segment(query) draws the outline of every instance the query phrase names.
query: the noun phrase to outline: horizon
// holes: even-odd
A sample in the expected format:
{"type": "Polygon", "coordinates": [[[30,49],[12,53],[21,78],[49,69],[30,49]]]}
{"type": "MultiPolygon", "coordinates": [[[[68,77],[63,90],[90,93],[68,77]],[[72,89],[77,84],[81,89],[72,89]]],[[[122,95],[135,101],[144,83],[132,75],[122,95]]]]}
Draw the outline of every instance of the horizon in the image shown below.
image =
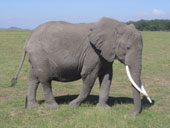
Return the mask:
{"type": "MultiPolygon", "coordinates": [[[[10,26],[6,28],[4,28],[0,27],[0,30],[33,30],[34,28],[33,29],[29,28],[23,28],[16,26],[10,26]]],[[[125,23],[136,22],[144,20],[144,21],[154,21],[158,20],[165,21],[163,20],[170,21],[170,19],[151,19],[149,20],[145,19],[147,20],[143,19],[141,19],[137,21],[131,21],[131,20],[126,22],[122,22],[125,23]]],[[[86,24],[84,23],[75,23],[78,24],[86,24]]]]}
{"type": "Polygon", "coordinates": [[[121,0],[119,1],[115,1],[107,0],[109,1],[99,0],[88,0],[84,1],[72,0],[68,1],[64,0],[60,1],[50,0],[49,1],[45,0],[35,0],[37,1],[31,0],[28,1],[24,0],[17,0],[13,1],[8,0],[0,2],[0,28],[18,27],[24,29],[33,29],[39,25],[45,22],[50,21],[64,21],[74,23],[85,23],[94,22],[98,21],[101,17],[109,17],[117,20],[123,22],[143,20],[165,19],[170,20],[170,11],[169,4],[170,6],[170,1],[166,0],[160,0],[154,1],[155,0],[146,1],[148,0],[138,1],[133,0],[129,1],[125,1],[121,0]]]}

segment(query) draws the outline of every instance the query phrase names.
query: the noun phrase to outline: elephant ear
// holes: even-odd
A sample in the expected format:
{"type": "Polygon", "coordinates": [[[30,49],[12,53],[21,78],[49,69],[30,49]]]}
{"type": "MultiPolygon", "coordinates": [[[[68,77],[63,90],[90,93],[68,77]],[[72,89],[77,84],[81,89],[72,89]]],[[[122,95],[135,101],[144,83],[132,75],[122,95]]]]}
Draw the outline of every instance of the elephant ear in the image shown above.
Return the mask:
{"type": "Polygon", "coordinates": [[[115,23],[113,22],[117,22],[112,19],[107,18],[103,18],[93,26],[94,27],[89,30],[91,31],[89,35],[88,34],[89,41],[92,47],[98,55],[103,57],[106,61],[111,62],[113,62],[115,58],[116,54],[115,55],[116,41],[117,37],[116,36],[116,32],[117,32],[115,27],[115,23]]]}

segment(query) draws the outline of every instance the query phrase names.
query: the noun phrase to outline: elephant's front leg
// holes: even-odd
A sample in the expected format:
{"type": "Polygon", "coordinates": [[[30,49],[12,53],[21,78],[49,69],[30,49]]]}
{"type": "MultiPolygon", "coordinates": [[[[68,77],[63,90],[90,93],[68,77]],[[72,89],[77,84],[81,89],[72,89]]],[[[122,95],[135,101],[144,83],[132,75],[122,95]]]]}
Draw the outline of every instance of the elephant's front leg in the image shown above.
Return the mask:
{"type": "Polygon", "coordinates": [[[107,101],[109,96],[109,92],[112,79],[112,65],[108,65],[110,66],[105,67],[103,71],[102,71],[100,76],[99,77],[100,88],[99,97],[99,103],[96,105],[99,106],[107,108],[111,108],[110,107],[107,103],[107,101]]]}
{"type": "Polygon", "coordinates": [[[79,106],[82,102],[83,101],[85,100],[90,93],[95,81],[97,77],[97,73],[98,72],[95,71],[91,72],[92,73],[85,75],[87,74],[83,74],[82,77],[82,86],[79,96],[74,100],[70,103],[70,107],[73,108],[75,108],[79,106]]]}

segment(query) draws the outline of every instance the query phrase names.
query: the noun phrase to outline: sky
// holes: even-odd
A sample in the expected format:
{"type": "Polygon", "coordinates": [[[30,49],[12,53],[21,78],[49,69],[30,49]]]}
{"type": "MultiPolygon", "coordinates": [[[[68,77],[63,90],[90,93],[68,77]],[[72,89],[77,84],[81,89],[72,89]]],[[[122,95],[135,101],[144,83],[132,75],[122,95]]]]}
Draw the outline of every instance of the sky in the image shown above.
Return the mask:
{"type": "Polygon", "coordinates": [[[99,20],[102,16],[108,17],[124,22],[131,21],[135,21],[143,19],[149,20],[154,19],[170,19],[170,0],[0,0],[0,28],[7,28],[13,26],[28,29],[32,29],[45,22],[50,21],[65,21],[73,23],[82,23],[95,22],[99,20]]]}

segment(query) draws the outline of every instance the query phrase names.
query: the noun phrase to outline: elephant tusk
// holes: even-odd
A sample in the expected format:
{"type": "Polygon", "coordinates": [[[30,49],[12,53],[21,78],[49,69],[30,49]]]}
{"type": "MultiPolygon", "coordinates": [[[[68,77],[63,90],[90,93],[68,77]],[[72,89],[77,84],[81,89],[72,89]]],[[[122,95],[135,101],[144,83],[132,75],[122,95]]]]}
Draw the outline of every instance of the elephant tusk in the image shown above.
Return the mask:
{"type": "Polygon", "coordinates": [[[144,93],[145,93],[147,98],[150,103],[152,103],[152,101],[145,89],[143,85],[141,85],[141,88],[144,93]]]}
{"type": "Polygon", "coordinates": [[[127,67],[126,65],[126,71],[129,79],[133,86],[141,93],[145,95],[145,92],[144,94],[143,90],[140,89],[137,84],[136,84],[131,76],[129,69],[128,65],[127,67]]]}
{"type": "Polygon", "coordinates": [[[135,88],[141,93],[146,96],[149,102],[152,103],[152,101],[148,95],[143,85],[142,85],[140,89],[139,86],[136,84],[131,76],[130,71],[128,66],[126,64],[126,69],[127,75],[130,81],[135,88]]]}

